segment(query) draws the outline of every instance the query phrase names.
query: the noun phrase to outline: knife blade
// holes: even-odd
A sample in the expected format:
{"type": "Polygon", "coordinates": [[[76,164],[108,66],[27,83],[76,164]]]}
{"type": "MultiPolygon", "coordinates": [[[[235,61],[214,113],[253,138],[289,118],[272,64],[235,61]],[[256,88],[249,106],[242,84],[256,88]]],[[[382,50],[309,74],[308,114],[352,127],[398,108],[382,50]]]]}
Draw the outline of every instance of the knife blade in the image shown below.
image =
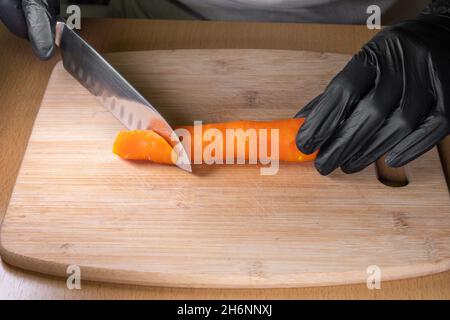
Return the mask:
{"type": "Polygon", "coordinates": [[[56,28],[56,36],[55,43],[61,49],[63,64],[64,68],[88,90],[92,94],[129,130],[153,130],[167,140],[172,146],[178,157],[176,165],[185,171],[192,172],[192,168],[187,153],[175,132],[168,123],[156,109],[113,67],[91,46],[75,32],[71,29],[63,22],[58,22],[56,28]]]}

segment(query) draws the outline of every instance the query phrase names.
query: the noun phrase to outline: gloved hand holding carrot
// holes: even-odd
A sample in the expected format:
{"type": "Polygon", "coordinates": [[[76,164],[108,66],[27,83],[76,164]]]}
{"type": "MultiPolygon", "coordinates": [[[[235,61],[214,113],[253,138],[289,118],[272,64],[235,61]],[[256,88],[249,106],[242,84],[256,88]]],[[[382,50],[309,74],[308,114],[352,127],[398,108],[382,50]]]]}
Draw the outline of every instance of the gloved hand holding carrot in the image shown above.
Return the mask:
{"type": "Polygon", "coordinates": [[[334,78],[323,93],[297,114],[297,117],[307,117],[297,136],[297,145],[303,153],[310,154],[320,149],[316,162],[316,167],[321,174],[327,175],[340,166],[347,173],[360,171],[385,154],[387,165],[394,167],[402,166],[429,150],[450,133],[450,0],[435,2],[415,20],[407,21],[385,29],[377,35],[357,53],[340,74],[334,78]]]}

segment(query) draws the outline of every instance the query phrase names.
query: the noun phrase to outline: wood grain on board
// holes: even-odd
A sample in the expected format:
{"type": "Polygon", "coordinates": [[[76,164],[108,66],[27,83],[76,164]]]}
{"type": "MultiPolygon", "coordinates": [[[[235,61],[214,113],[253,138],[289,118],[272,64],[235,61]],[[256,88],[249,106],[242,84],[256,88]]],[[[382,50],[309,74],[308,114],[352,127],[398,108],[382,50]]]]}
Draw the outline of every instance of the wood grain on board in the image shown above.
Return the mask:
{"type": "MultiPolygon", "coordinates": [[[[378,181],[373,167],[352,176],[336,173],[329,177],[320,177],[311,164],[283,164],[276,176],[261,176],[257,166],[196,166],[192,175],[173,167],[125,162],[110,153],[115,134],[123,127],[58,64],[53,73],[37,118],[1,232],[2,257],[5,261],[29,270],[64,276],[68,265],[80,265],[84,279],[125,283],[193,287],[295,287],[366,282],[368,265],[381,267],[384,281],[441,272],[449,269],[450,199],[437,153],[434,149],[409,167],[409,184],[401,188],[388,187],[378,181]]],[[[207,122],[240,119],[264,120],[293,116],[299,107],[318,94],[349,58],[345,55],[290,51],[256,50],[176,50],[110,54],[108,58],[160,111],[174,125],[199,120],[207,122]]]]}

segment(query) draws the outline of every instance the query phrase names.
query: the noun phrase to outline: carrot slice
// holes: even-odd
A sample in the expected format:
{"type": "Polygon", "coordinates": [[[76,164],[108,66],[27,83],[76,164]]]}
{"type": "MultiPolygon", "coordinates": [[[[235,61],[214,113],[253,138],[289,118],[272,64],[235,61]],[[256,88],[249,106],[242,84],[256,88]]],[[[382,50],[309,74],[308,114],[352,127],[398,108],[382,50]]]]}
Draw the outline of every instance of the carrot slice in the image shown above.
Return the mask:
{"type": "MultiPolygon", "coordinates": [[[[203,162],[208,162],[211,158],[215,158],[215,154],[210,154],[204,151],[212,141],[205,139],[204,134],[208,129],[216,129],[213,131],[221,133],[223,146],[222,151],[224,164],[230,158],[235,159],[243,157],[238,150],[239,145],[238,140],[243,139],[245,146],[244,157],[246,161],[249,159],[250,151],[250,144],[248,136],[245,136],[246,131],[253,128],[256,133],[256,142],[258,150],[261,146],[260,139],[267,139],[267,150],[266,155],[273,159],[286,162],[300,162],[311,161],[316,158],[317,153],[306,155],[300,152],[296,145],[296,137],[299,129],[303,123],[305,119],[283,119],[271,121],[240,121],[220,123],[203,124],[201,128],[193,126],[183,126],[176,129],[186,129],[191,134],[191,162],[198,159],[193,158],[195,154],[200,154],[203,162]],[[228,155],[226,148],[227,143],[226,140],[228,129],[233,129],[235,133],[234,137],[234,154],[228,155]],[[278,130],[278,158],[276,154],[271,155],[272,133],[273,128],[278,130]],[[195,132],[201,132],[202,143],[196,143],[195,132]],[[263,131],[267,132],[263,135],[263,131]],[[197,149],[201,146],[201,150],[197,149]]],[[[124,131],[120,132],[115,142],[113,152],[124,159],[137,160],[149,160],[157,163],[172,164],[176,163],[176,156],[174,156],[175,161],[172,161],[172,147],[166,140],[155,132],[150,130],[136,130],[134,131],[124,131]]],[[[260,162],[260,154],[258,151],[257,156],[260,162]]]]}
{"type": "Polygon", "coordinates": [[[121,131],[117,137],[113,147],[113,152],[122,158],[132,160],[147,160],[163,164],[172,164],[176,163],[176,156],[174,153],[174,161],[172,161],[172,147],[165,139],[155,132],[150,130],[134,130],[132,131],[121,131]]]}

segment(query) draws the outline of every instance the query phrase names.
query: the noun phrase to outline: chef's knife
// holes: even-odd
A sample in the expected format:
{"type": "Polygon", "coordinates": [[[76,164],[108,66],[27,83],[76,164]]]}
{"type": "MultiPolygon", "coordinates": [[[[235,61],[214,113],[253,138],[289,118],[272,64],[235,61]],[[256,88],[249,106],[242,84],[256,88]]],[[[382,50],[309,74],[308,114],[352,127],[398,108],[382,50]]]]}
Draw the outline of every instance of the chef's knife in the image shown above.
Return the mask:
{"type": "Polygon", "coordinates": [[[192,170],[188,156],[184,148],[172,128],[157,110],[130,84],[93,48],[76,33],[72,30],[63,22],[58,22],[56,28],[56,44],[60,47],[62,54],[64,68],[98,99],[124,126],[130,130],[140,130],[147,129],[155,131],[167,140],[173,147],[178,157],[176,165],[182,169],[192,173],[192,170]]]}

